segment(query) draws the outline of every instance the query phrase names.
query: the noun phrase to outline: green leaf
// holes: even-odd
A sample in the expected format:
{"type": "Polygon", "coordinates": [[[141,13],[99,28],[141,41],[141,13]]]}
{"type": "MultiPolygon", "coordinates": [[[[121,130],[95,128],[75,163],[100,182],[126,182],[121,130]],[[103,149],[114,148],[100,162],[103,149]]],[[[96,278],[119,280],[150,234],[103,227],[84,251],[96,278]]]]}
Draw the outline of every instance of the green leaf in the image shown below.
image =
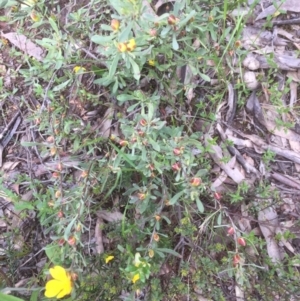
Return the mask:
{"type": "Polygon", "coordinates": [[[182,195],[183,195],[187,192],[184,190],[183,190],[179,192],[170,199],[169,203],[170,205],[174,205],[182,195]]]}
{"type": "Polygon", "coordinates": [[[49,260],[55,265],[59,265],[61,264],[60,253],[61,248],[56,244],[50,244],[45,247],[44,246],[44,250],[49,260]]]}
{"type": "Polygon", "coordinates": [[[175,33],[173,34],[172,43],[172,47],[174,50],[178,50],[179,48],[179,47],[176,37],[175,33]]]}
{"type": "Polygon", "coordinates": [[[8,2],[8,0],[3,0],[5,1],[0,2],[0,9],[4,8],[8,2]]]}
{"type": "Polygon", "coordinates": [[[24,299],[21,299],[10,295],[6,295],[0,292],[0,300],[3,301],[24,301],[24,299]]]}
{"type": "Polygon", "coordinates": [[[221,225],[222,223],[222,213],[221,211],[217,218],[217,225],[221,225]]]}
{"type": "Polygon", "coordinates": [[[75,222],[78,218],[77,214],[69,224],[66,229],[64,235],[64,239],[67,241],[71,233],[71,230],[75,222]]]}
{"type": "Polygon", "coordinates": [[[37,290],[35,291],[33,291],[31,297],[30,296],[30,301],[38,301],[39,291],[37,290]]]}
{"type": "Polygon", "coordinates": [[[182,256],[178,253],[175,251],[171,249],[165,248],[156,248],[155,251],[159,251],[161,252],[170,254],[180,258],[182,258],[182,256]]]}
{"type": "Polygon", "coordinates": [[[201,73],[198,74],[202,77],[201,78],[208,82],[212,81],[211,80],[210,77],[205,74],[201,73]]]}
{"type": "Polygon", "coordinates": [[[199,212],[202,213],[204,212],[204,208],[203,204],[197,196],[196,201],[196,202],[199,212]]]}
{"type": "Polygon", "coordinates": [[[160,150],[160,145],[155,141],[149,137],[148,138],[151,145],[155,151],[160,152],[161,148],[160,150]]]}
{"type": "Polygon", "coordinates": [[[139,80],[140,78],[140,69],[136,62],[131,58],[129,58],[131,66],[132,66],[133,71],[133,75],[136,80],[139,80]]]}
{"type": "Polygon", "coordinates": [[[62,83],[57,86],[55,86],[52,90],[52,91],[57,92],[61,90],[67,86],[71,80],[71,79],[68,80],[62,83]]]}
{"type": "Polygon", "coordinates": [[[132,23],[129,23],[125,28],[120,34],[119,38],[119,42],[124,42],[128,40],[132,29],[132,23]]]}
{"type": "Polygon", "coordinates": [[[100,28],[101,26],[101,30],[102,29],[106,31],[112,31],[112,27],[109,25],[105,24],[101,24],[100,28]]]}
{"type": "Polygon", "coordinates": [[[113,38],[112,36],[104,36],[96,35],[91,37],[92,42],[97,43],[95,44],[105,45],[109,42],[111,42],[113,38]]]}
{"type": "Polygon", "coordinates": [[[132,100],[136,98],[132,95],[126,94],[120,94],[117,96],[117,100],[122,103],[126,101],[132,100]]]}
{"type": "Polygon", "coordinates": [[[118,53],[114,58],[110,67],[109,70],[108,78],[111,79],[112,79],[116,72],[116,71],[120,57],[118,53]]]}
{"type": "Polygon", "coordinates": [[[50,17],[48,20],[50,24],[53,29],[57,34],[59,36],[60,36],[60,32],[56,23],[53,18],[50,17]]]}
{"type": "Polygon", "coordinates": [[[14,206],[15,206],[15,210],[20,211],[22,211],[26,209],[29,210],[34,210],[35,208],[30,202],[26,202],[20,201],[21,202],[16,202],[14,206]]]}
{"type": "Polygon", "coordinates": [[[21,145],[25,147],[29,147],[33,146],[42,145],[42,143],[32,142],[21,141],[21,145]]]}
{"type": "Polygon", "coordinates": [[[195,10],[191,11],[182,21],[181,20],[179,24],[180,28],[184,26],[186,24],[193,18],[196,13],[196,11],[195,10]]]}

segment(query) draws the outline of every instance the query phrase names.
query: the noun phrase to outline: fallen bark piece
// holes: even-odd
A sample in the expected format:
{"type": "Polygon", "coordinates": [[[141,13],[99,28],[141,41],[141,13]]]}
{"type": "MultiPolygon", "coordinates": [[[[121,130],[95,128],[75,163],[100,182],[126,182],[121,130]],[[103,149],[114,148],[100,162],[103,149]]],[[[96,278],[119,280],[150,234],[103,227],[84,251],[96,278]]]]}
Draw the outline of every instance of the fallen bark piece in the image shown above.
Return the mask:
{"type": "Polygon", "coordinates": [[[212,140],[212,139],[209,134],[205,134],[205,139],[206,147],[210,147],[212,151],[210,154],[211,157],[217,165],[219,165],[221,169],[223,169],[228,176],[236,183],[238,184],[245,180],[245,178],[241,172],[236,168],[234,166],[232,169],[228,163],[226,164],[223,162],[224,158],[222,152],[222,148],[217,145],[213,145],[208,141],[212,140]]]}
{"type": "Polygon", "coordinates": [[[276,231],[276,230],[279,225],[278,217],[276,211],[271,205],[271,201],[269,200],[265,202],[267,206],[269,202],[269,206],[259,211],[258,214],[258,221],[260,229],[266,241],[267,245],[267,251],[270,258],[273,263],[277,263],[281,261],[281,255],[278,244],[277,243],[275,239],[276,231]]]}

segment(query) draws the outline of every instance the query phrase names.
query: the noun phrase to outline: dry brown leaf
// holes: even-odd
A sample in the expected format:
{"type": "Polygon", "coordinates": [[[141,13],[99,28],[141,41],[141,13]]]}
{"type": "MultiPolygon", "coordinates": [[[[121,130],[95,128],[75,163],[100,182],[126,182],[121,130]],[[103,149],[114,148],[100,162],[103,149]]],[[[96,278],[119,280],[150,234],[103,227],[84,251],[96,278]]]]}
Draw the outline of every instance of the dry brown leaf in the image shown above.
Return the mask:
{"type": "Polygon", "coordinates": [[[281,35],[293,42],[300,42],[300,39],[298,38],[294,35],[288,32],[282,28],[277,28],[277,34],[281,35]]]}
{"type": "Polygon", "coordinates": [[[211,145],[208,141],[212,139],[211,138],[207,133],[205,136],[205,140],[206,146],[210,148],[213,151],[209,153],[211,154],[210,155],[216,164],[220,166],[231,179],[238,184],[245,180],[245,178],[239,170],[235,167],[230,167],[231,161],[229,165],[224,163],[223,160],[224,160],[223,153],[221,147],[220,147],[216,145],[211,145]]]}
{"type": "Polygon", "coordinates": [[[99,131],[101,135],[103,138],[107,138],[110,137],[111,128],[112,120],[114,112],[114,110],[112,106],[107,109],[103,118],[103,120],[100,126],[99,127],[99,131]]]}
{"type": "Polygon", "coordinates": [[[300,11],[300,9],[299,0],[287,0],[283,1],[281,0],[272,1],[277,5],[271,5],[265,9],[257,16],[256,21],[267,17],[273,15],[280,10],[294,12],[299,13],[300,11]]]}
{"type": "Polygon", "coordinates": [[[214,192],[216,189],[217,188],[223,184],[223,182],[227,179],[227,175],[223,170],[221,173],[213,183],[212,182],[211,188],[214,192]]]}
{"type": "Polygon", "coordinates": [[[123,214],[121,212],[117,211],[111,212],[103,210],[104,211],[101,211],[97,212],[97,216],[108,222],[117,222],[122,220],[123,218],[123,214]]]}
{"type": "Polygon", "coordinates": [[[267,119],[265,121],[265,125],[269,132],[273,134],[289,140],[291,141],[295,141],[300,142],[300,135],[298,134],[294,131],[290,129],[284,128],[278,128],[278,126],[274,121],[267,119]]]}
{"type": "Polygon", "coordinates": [[[276,230],[279,225],[278,217],[275,209],[271,206],[271,202],[270,200],[266,201],[265,199],[265,204],[269,203],[269,206],[265,208],[260,210],[258,213],[258,220],[259,226],[267,244],[267,251],[270,258],[273,263],[277,263],[282,260],[281,256],[281,253],[279,249],[279,247],[275,238],[276,232],[276,230]]]}
{"type": "Polygon", "coordinates": [[[11,33],[2,34],[2,36],[10,41],[13,45],[17,47],[27,55],[30,56],[34,57],[37,61],[42,61],[44,57],[44,50],[28,39],[25,35],[14,32],[9,32],[11,33]]]}
{"type": "Polygon", "coordinates": [[[232,84],[230,83],[229,82],[227,86],[228,90],[228,98],[227,102],[228,108],[226,115],[225,120],[228,124],[231,124],[235,116],[236,110],[236,92],[235,92],[232,84]]]}
{"type": "MultiPolygon", "coordinates": [[[[249,139],[250,141],[263,150],[268,150],[272,151],[278,155],[282,156],[296,163],[300,164],[300,154],[296,153],[296,152],[278,147],[271,144],[269,144],[265,143],[265,141],[259,137],[255,135],[248,135],[240,132],[239,135],[249,139]]],[[[261,153],[258,148],[257,152],[261,153]]],[[[253,147],[255,148],[254,144],[253,147]]]]}
{"type": "Polygon", "coordinates": [[[97,254],[102,254],[104,252],[103,237],[102,224],[103,226],[103,219],[99,217],[98,216],[96,223],[95,233],[96,249],[97,254]]]}
{"type": "Polygon", "coordinates": [[[2,165],[1,170],[6,171],[15,169],[21,162],[22,161],[7,161],[2,165]]]}
{"type": "MultiPolygon", "coordinates": [[[[298,83],[293,80],[292,82],[291,80],[290,87],[290,105],[289,103],[290,108],[293,108],[295,103],[296,103],[298,99],[297,96],[297,92],[299,80],[298,83]]],[[[298,75],[298,72],[297,73],[298,75]]]]}
{"type": "Polygon", "coordinates": [[[97,254],[102,254],[104,251],[104,247],[103,242],[104,238],[103,237],[102,226],[105,220],[108,222],[117,222],[123,219],[123,214],[117,211],[111,212],[103,210],[104,211],[101,211],[97,212],[97,216],[98,216],[96,224],[95,232],[96,250],[97,254]]]}

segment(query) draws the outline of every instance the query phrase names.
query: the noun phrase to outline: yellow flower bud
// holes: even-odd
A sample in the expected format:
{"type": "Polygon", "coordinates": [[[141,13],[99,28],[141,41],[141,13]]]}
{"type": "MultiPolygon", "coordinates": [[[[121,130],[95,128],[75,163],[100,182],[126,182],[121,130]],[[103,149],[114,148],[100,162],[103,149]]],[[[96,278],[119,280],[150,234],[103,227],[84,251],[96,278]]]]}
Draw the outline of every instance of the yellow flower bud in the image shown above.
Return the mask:
{"type": "Polygon", "coordinates": [[[151,66],[155,66],[156,62],[155,64],[155,60],[148,60],[148,64],[151,66]]]}
{"type": "Polygon", "coordinates": [[[119,20],[115,19],[114,18],[111,22],[111,27],[113,30],[114,31],[118,31],[120,26],[120,24],[119,20]]]}
{"type": "Polygon", "coordinates": [[[41,21],[39,20],[41,19],[39,14],[34,10],[33,10],[30,15],[31,19],[35,22],[41,21]]]}
{"type": "Polygon", "coordinates": [[[87,70],[83,67],[79,66],[75,66],[73,69],[74,73],[76,73],[77,75],[77,73],[86,71],[87,70]]]}
{"type": "Polygon", "coordinates": [[[126,43],[118,43],[118,45],[117,46],[119,51],[122,52],[126,52],[127,50],[127,48],[126,43]]]}

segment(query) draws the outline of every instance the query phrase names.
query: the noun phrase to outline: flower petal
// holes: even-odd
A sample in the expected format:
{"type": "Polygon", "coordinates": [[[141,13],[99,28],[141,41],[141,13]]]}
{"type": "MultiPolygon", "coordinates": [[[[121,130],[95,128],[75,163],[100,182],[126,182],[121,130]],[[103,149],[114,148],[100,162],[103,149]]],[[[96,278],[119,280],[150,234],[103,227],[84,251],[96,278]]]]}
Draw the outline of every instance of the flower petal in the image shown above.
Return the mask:
{"type": "Polygon", "coordinates": [[[114,259],[114,256],[110,255],[111,256],[106,257],[105,262],[107,264],[112,260],[114,259]]]}
{"type": "Polygon", "coordinates": [[[134,283],[140,279],[140,277],[139,273],[138,273],[134,275],[132,279],[133,284],[134,283]]]}
{"type": "Polygon", "coordinates": [[[63,288],[56,297],[57,298],[59,299],[62,298],[67,295],[71,294],[72,288],[71,281],[64,283],[63,288]]]}
{"type": "Polygon", "coordinates": [[[61,281],[65,281],[69,278],[66,271],[63,267],[59,266],[54,266],[54,268],[50,268],[49,273],[50,271],[51,276],[55,279],[61,281]]]}
{"type": "Polygon", "coordinates": [[[47,282],[45,287],[46,289],[45,293],[44,293],[47,298],[52,298],[57,296],[63,289],[63,282],[62,282],[55,280],[51,280],[47,282]]]}

